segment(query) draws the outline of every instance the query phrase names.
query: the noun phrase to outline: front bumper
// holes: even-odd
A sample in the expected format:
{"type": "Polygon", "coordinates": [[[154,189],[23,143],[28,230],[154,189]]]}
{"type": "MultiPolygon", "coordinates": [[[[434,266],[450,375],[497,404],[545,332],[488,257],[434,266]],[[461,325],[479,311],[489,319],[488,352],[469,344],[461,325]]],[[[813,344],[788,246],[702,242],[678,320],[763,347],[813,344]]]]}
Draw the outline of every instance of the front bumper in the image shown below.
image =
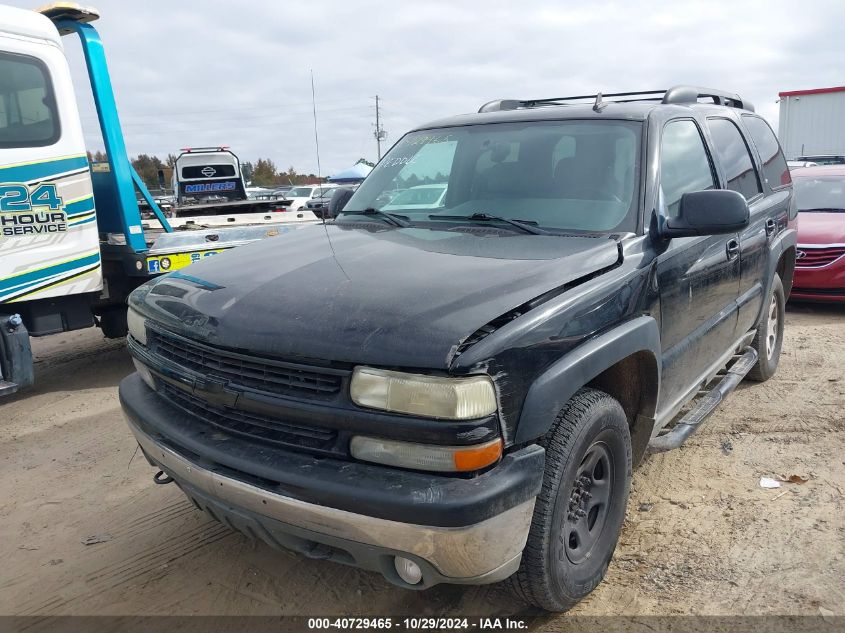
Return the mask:
{"type": "MultiPolygon", "coordinates": [[[[499,466],[473,479],[437,477],[364,464],[311,458],[290,453],[281,461],[270,460],[268,447],[257,448],[254,462],[274,463],[275,476],[269,477],[239,472],[224,464],[215,450],[204,451],[200,441],[177,433],[172,425],[179,414],[145,385],[136,374],[122,381],[119,391],[129,425],[149,461],[172,477],[194,503],[222,522],[272,546],[293,549],[311,557],[328,559],[383,573],[389,581],[408,588],[425,588],[439,583],[480,584],[500,581],[517,570],[530,527],[535,498],[542,481],[543,450],[534,445],[507,457],[499,466]],[[423,571],[422,583],[412,586],[401,581],[392,564],[396,555],[416,561],[423,571]],[[346,495],[327,505],[327,494],[318,490],[324,477],[346,495]],[[292,485],[288,473],[304,469],[311,486],[292,485]],[[457,516],[465,520],[459,525],[445,519],[457,516]],[[346,488],[343,483],[352,481],[354,488],[346,488]],[[392,489],[399,497],[391,500],[392,489]]],[[[236,456],[245,448],[237,438],[224,439],[236,456]]]]}
{"type": "Polygon", "coordinates": [[[845,302],[845,258],[841,258],[828,265],[816,268],[796,266],[794,274],[793,286],[789,298],[794,300],[836,302],[845,302]]]}

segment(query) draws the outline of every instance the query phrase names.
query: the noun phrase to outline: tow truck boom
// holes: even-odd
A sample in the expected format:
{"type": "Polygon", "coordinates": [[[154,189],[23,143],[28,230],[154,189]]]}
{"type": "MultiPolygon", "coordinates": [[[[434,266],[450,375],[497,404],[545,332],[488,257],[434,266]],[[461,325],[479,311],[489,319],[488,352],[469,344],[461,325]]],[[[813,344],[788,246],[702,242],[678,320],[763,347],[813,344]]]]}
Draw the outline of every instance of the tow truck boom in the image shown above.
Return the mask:
{"type": "Polygon", "coordinates": [[[29,338],[98,325],[108,338],[126,335],[126,298],[130,292],[153,276],[177,270],[197,260],[246,243],[283,233],[318,221],[311,212],[279,213],[283,204],[259,206],[207,205],[193,217],[167,218],[131,165],[127,153],[102,40],[92,23],[99,18],[98,10],[62,1],[34,12],[0,5],[0,102],[5,105],[6,121],[0,121],[0,245],[0,396],[32,383],[34,376],[29,338]],[[88,73],[107,161],[89,166],[70,73],[60,36],[78,35],[88,73]],[[154,217],[145,220],[140,212],[136,190],[145,201],[154,217]],[[260,212],[236,213],[245,209],[260,212]]]}

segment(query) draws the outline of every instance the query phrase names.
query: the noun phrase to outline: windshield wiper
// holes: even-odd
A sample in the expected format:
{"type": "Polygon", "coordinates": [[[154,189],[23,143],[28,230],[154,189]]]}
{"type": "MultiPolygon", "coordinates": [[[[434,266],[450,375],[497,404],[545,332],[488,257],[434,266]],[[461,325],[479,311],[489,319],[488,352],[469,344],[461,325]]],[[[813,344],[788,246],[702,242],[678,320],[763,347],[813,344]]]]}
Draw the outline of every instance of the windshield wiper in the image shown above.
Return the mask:
{"type": "Polygon", "coordinates": [[[538,235],[551,235],[551,233],[536,226],[536,222],[531,220],[513,219],[490,215],[486,213],[477,212],[468,216],[456,215],[429,215],[429,219],[460,220],[487,221],[488,222],[502,222],[520,229],[528,233],[538,235]]]}
{"type": "Polygon", "coordinates": [[[394,226],[401,227],[409,227],[411,224],[408,217],[403,215],[385,212],[375,208],[371,207],[363,210],[349,211],[344,210],[339,213],[344,214],[356,214],[368,216],[375,216],[394,226]]]}
{"type": "Polygon", "coordinates": [[[845,212],[845,208],[829,207],[831,208],[819,208],[799,209],[799,212],[845,212]]]}

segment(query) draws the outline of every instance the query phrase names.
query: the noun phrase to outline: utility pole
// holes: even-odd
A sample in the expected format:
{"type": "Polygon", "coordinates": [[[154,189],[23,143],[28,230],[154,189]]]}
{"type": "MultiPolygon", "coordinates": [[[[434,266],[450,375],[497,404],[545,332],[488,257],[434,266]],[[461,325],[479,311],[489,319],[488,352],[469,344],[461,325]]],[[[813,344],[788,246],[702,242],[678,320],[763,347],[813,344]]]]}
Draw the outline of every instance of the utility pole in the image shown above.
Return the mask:
{"type": "Polygon", "coordinates": [[[375,118],[376,116],[374,136],[377,142],[377,156],[379,161],[381,157],[381,142],[386,138],[387,134],[381,126],[380,121],[380,115],[379,96],[375,95],[375,118]]]}

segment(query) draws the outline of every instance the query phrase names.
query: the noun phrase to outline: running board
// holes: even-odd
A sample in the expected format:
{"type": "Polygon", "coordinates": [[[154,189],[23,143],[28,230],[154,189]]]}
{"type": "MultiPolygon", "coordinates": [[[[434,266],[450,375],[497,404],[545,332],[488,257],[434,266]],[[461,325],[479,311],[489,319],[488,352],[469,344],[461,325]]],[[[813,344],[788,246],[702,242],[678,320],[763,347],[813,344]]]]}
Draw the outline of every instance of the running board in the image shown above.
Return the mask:
{"type": "Polygon", "coordinates": [[[717,385],[701,398],[696,407],[686,413],[682,419],[667,433],[656,437],[651,440],[648,446],[648,453],[666,452],[680,447],[702,424],[739,384],[757,362],[758,358],[757,352],[752,347],[746,347],[741,354],[730,367],[717,385]]]}
{"type": "Polygon", "coordinates": [[[10,395],[17,392],[19,386],[18,384],[0,379],[0,397],[10,395]]]}

